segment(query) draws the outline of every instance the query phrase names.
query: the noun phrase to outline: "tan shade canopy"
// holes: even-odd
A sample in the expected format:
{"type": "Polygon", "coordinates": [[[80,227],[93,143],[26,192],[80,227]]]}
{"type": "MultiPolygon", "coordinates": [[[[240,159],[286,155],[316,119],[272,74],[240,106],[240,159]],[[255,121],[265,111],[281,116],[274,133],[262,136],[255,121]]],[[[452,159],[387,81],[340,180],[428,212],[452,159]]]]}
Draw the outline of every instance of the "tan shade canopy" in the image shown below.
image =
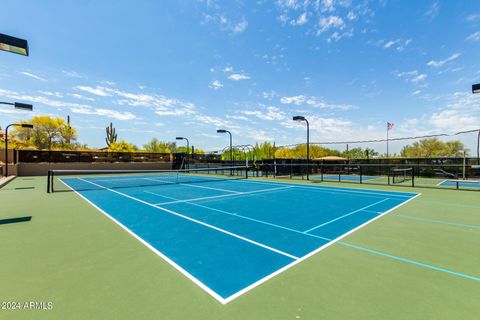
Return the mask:
{"type": "Polygon", "coordinates": [[[347,160],[349,159],[337,156],[325,156],[327,157],[316,158],[312,160],[316,160],[331,161],[342,161],[347,160]]]}

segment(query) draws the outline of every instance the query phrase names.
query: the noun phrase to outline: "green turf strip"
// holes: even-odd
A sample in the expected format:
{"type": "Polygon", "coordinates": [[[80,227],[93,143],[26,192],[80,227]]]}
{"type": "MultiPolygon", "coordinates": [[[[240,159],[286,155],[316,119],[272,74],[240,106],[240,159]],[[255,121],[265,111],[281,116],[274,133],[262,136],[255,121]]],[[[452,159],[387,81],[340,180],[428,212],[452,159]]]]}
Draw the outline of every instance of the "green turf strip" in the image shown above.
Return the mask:
{"type": "MultiPolygon", "coordinates": [[[[478,302],[480,298],[480,286],[479,282],[340,244],[336,244],[290,269],[226,305],[222,305],[152,252],[73,193],[46,194],[44,177],[26,181],[17,178],[7,186],[12,189],[0,191],[1,210],[0,219],[23,216],[27,212],[33,216],[33,221],[2,226],[0,230],[0,301],[53,301],[53,310],[0,310],[0,319],[246,319],[478,319],[478,302]],[[14,190],[14,189],[33,185],[35,189],[14,190]]],[[[448,190],[398,188],[392,187],[387,190],[422,192],[422,196],[347,237],[341,240],[352,245],[476,277],[480,277],[480,231],[476,228],[463,228],[453,225],[422,221],[427,219],[447,221],[458,224],[480,225],[480,201],[477,193],[448,190]],[[400,219],[393,214],[399,214],[419,219],[400,219]]],[[[361,187],[357,184],[340,183],[340,187],[361,187]]],[[[362,187],[374,189],[387,189],[387,186],[368,186],[362,187]]]]}

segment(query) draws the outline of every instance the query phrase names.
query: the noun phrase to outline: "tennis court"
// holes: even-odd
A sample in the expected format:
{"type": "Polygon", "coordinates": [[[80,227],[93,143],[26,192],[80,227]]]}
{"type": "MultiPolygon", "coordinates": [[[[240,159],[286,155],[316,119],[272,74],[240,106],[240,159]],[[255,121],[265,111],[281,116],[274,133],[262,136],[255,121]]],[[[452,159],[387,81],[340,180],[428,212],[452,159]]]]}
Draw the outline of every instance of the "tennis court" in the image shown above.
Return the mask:
{"type": "Polygon", "coordinates": [[[315,186],[308,186],[241,179],[242,175],[229,179],[215,176],[206,179],[202,172],[195,172],[194,176],[178,174],[174,178],[162,174],[134,175],[101,175],[59,178],[62,182],[190,279],[220,302],[227,303],[285,270],[292,267],[345,236],[418,196],[414,193],[315,186]]]}
{"type": "Polygon", "coordinates": [[[352,175],[347,175],[343,174],[337,175],[327,174],[329,175],[318,176],[314,176],[310,179],[315,180],[319,180],[340,181],[349,181],[353,182],[366,181],[380,179],[384,179],[384,177],[375,176],[371,176],[365,175],[366,176],[352,175]]]}
{"type": "Polygon", "coordinates": [[[437,186],[446,187],[465,188],[471,188],[475,189],[476,188],[480,188],[480,181],[459,180],[458,180],[444,180],[437,184],[437,186]]]}

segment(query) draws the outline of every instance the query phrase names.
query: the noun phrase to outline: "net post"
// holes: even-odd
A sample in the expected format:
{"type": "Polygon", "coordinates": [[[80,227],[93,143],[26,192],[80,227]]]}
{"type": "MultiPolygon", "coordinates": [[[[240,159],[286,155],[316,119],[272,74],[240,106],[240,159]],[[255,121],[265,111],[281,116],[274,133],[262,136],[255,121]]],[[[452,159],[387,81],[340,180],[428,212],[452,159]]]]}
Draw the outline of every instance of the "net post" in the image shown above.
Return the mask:
{"type": "Polygon", "coordinates": [[[47,172],[47,193],[50,193],[50,176],[51,172],[49,169],[47,172]]]}
{"type": "Polygon", "coordinates": [[[50,192],[53,193],[54,191],[54,172],[53,170],[51,171],[50,180],[51,180],[50,185],[50,192]]]}
{"type": "Polygon", "coordinates": [[[248,165],[245,169],[245,179],[248,179],[249,166],[248,168],[248,165]]]}
{"type": "Polygon", "coordinates": [[[415,187],[415,182],[414,184],[415,176],[415,167],[412,167],[412,171],[411,169],[412,173],[411,180],[412,188],[415,187]]]}

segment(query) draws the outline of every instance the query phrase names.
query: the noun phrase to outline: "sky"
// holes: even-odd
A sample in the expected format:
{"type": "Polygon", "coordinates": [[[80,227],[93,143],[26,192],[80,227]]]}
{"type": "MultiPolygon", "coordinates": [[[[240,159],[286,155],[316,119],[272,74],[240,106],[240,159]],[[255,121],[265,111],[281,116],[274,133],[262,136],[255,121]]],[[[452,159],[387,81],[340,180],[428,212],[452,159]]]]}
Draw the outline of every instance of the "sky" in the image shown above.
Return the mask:
{"type": "MultiPolygon", "coordinates": [[[[176,136],[186,136],[198,149],[215,150],[228,146],[228,136],[215,133],[220,128],[232,131],[234,145],[268,141],[281,145],[305,142],[305,124],[292,121],[294,115],[303,115],[310,121],[311,141],[318,142],[385,138],[387,121],[396,124],[389,137],[455,132],[480,128],[480,95],[471,95],[471,85],[480,81],[480,8],[478,0],[440,1],[363,0],[195,1],[56,0],[46,1],[2,1],[1,33],[28,39],[31,55],[27,57],[0,51],[0,101],[31,102],[35,112],[18,111],[8,106],[0,106],[0,126],[37,115],[71,116],[72,125],[78,129],[78,141],[93,147],[104,147],[105,128],[112,121],[120,138],[141,146],[154,137],[166,141],[174,141],[176,136]]],[[[475,134],[460,137],[472,151],[476,148],[475,134]]],[[[384,153],[385,144],[367,145],[384,153]]],[[[398,152],[402,144],[392,143],[391,151],[398,152]]]]}

